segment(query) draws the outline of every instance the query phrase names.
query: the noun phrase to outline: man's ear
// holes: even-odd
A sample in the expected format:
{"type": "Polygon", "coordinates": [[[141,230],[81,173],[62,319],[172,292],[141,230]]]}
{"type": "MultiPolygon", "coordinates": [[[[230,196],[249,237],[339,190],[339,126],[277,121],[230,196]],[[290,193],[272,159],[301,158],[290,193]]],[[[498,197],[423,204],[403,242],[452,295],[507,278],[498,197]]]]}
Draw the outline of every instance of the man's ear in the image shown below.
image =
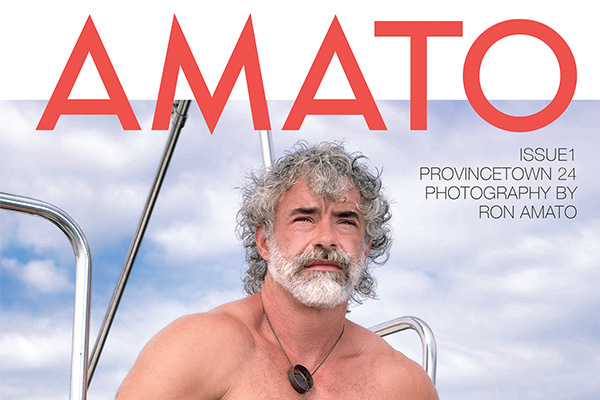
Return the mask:
{"type": "Polygon", "coordinates": [[[261,225],[257,225],[255,229],[255,239],[259,253],[264,260],[270,261],[269,241],[266,237],[266,233],[264,227],[261,225]]]}
{"type": "Polygon", "coordinates": [[[365,247],[365,252],[364,257],[365,255],[365,260],[366,260],[369,254],[372,244],[372,238],[367,244],[365,247]]]}

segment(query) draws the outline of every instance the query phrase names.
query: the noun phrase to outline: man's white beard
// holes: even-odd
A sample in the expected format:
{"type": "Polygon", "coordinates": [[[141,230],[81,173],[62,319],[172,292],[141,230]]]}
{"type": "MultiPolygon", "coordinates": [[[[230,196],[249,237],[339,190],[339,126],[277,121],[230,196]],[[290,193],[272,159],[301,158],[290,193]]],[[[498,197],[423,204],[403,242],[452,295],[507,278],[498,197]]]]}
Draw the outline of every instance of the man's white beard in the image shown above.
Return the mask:
{"type": "Polygon", "coordinates": [[[342,250],[337,249],[333,250],[317,249],[294,256],[287,257],[283,255],[276,244],[272,243],[268,268],[273,279],[297,300],[306,306],[320,308],[331,308],[348,301],[362,273],[364,266],[365,258],[355,259],[342,250]],[[325,271],[305,271],[305,268],[311,261],[325,259],[338,262],[342,268],[341,273],[325,271]]]}

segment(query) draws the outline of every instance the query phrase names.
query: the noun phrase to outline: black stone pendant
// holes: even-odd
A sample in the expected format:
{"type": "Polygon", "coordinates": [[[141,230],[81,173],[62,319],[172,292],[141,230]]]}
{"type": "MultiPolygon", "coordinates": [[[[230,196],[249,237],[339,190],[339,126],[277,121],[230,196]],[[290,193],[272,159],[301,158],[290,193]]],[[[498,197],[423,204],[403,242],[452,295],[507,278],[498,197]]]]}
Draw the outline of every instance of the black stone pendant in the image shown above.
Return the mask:
{"type": "Polygon", "coordinates": [[[298,364],[291,367],[288,372],[288,379],[292,387],[299,393],[304,393],[312,389],[314,385],[314,382],[311,374],[307,368],[302,365],[298,364]]]}

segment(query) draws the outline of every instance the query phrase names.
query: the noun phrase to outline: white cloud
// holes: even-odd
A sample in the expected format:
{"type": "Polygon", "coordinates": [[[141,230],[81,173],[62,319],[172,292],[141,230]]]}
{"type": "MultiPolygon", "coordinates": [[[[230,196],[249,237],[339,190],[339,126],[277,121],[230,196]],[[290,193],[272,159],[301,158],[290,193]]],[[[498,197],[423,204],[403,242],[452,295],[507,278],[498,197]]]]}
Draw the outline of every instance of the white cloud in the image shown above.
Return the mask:
{"type": "Polygon", "coordinates": [[[2,309],[2,328],[0,332],[0,369],[2,376],[2,398],[27,400],[60,399],[68,396],[69,388],[72,330],[72,309],[62,304],[56,309],[44,308],[47,313],[29,312],[19,309],[18,311],[2,309]]]}
{"type": "Polygon", "coordinates": [[[195,260],[201,257],[206,257],[233,251],[238,247],[234,233],[235,227],[235,216],[237,205],[237,198],[230,189],[213,185],[206,187],[193,188],[192,185],[183,184],[166,192],[164,199],[172,208],[183,211],[173,216],[168,220],[161,219],[165,224],[154,231],[152,239],[165,253],[165,257],[173,261],[182,259],[195,260]]]}
{"type": "Polygon", "coordinates": [[[71,349],[70,337],[72,332],[69,328],[65,329],[68,325],[64,326],[58,325],[53,321],[46,320],[37,323],[33,320],[35,326],[38,330],[34,331],[30,328],[25,331],[19,331],[8,333],[3,332],[0,338],[0,352],[2,360],[1,366],[3,370],[23,370],[32,368],[41,369],[64,366],[69,364],[71,349]]]}
{"type": "Polygon", "coordinates": [[[68,270],[56,266],[54,261],[46,259],[44,260],[32,260],[24,265],[20,265],[16,259],[2,259],[2,265],[4,270],[9,271],[16,276],[29,288],[42,293],[52,294],[70,290],[73,290],[73,285],[69,282],[68,270]]]}
{"type": "Polygon", "coordinates": [[[44,293],[54,293],[70,289],[73,286],[69,283],[67,270],[56,268],[53,261],[47,260],[36,260],[34,261],[30,261],[24,268],[22,275],[25,282],[44,293]]]}

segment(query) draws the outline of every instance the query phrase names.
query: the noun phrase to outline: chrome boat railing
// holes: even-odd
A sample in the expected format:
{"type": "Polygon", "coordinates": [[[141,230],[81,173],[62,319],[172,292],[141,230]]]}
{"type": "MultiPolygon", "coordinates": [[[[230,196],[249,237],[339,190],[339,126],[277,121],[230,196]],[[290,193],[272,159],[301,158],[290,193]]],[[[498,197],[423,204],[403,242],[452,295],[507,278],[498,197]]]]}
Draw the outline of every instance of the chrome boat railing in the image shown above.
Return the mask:
{"type": "Polygon", "coordinates": [[[435,386],[436,380],[437,352],[436,342],[432,331],[428,325],[422,320],[418,318],[410,316],[402,317],[374,326],[369,329],[382,337],[398,332],[409,329],[415,330],[421,339],[422,347],[422,366],[430,377],[435,386]]]}
{"type": "Polygon", "coordinates": [[[63,211],[53,205],[34,199],[10,194],[0,193],[0,208],[11,211],[42,217],[59,227],[67,236],[74,250],[76,261],[75,296],[72,345],[70,388],[70,400],[85,400],[87,391],[86,385],[88,369],[89,329],[91,294],[91,273],[92,261],[88,243],[82,231],[73,219],[63,211]]]}

